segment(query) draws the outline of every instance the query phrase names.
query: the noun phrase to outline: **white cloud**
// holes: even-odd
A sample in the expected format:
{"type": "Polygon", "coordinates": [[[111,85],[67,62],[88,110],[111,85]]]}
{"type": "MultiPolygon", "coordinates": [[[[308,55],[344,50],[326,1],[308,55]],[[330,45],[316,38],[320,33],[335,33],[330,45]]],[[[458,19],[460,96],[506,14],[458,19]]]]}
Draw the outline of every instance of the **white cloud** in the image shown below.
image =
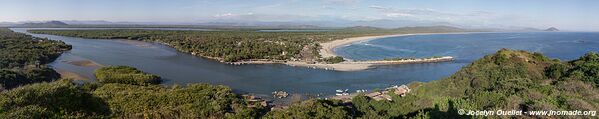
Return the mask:
{"type": "Polygon", "coordinates": [[[385,16],[390,17],[407,17],[414,16],[412,14],[402,13],[389,13],[385,14],[385,16]]]}
{"type": "Polygon", "coordinates": [[[359,2],[359,0],[323,0],[325,3],[330,4],[351,4],[359,2]]]}
{"type": "Polygon", "coordinates": [[[278,22],[297,21],[314,20],[318,20],[319,17],[315,16],[305,16],[299,15],[279,14],[262,14],[250,12],[248,13],[244,13],[240,14],[232,13],[217,14],[215,15],[211,18],[208,20],[220,20],[241,21],[259,21],[278,22]]]}
{"type": "Polygon", "coordinates": [[[223,17],[227,17],[238,16],[235,14],[229,13],[226,13],[222,14],[217,14],[213,16],[219,18],[223,17]]]}
{"type": "Polygon", "coordinates": [[[368,7],[370,8],[382,10],[386,10],[389,9],[389,8],[381,6],[376,5],[372,5],[368,7]]]}

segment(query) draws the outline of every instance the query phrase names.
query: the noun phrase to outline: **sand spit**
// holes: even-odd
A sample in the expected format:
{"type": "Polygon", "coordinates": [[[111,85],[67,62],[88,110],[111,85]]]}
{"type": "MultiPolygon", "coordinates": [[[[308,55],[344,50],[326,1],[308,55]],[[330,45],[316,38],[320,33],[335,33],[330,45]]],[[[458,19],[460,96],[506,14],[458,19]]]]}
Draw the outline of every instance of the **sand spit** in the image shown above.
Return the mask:
{"type": "Polygon", "coordinates": [[[88,77],[77,73],[64,70],[57,70],[57,71],[61,76],[61,78],[67,79],[82,80],[88,80],[92,79],[88,77]]]}
{"type": "Polygon", "coordinates": [[[104,66],[100,64],[90,60],[79,60],[77,61],[68,61],[67,63],[72,65],[84,67],[104,67],[104,66]]]}

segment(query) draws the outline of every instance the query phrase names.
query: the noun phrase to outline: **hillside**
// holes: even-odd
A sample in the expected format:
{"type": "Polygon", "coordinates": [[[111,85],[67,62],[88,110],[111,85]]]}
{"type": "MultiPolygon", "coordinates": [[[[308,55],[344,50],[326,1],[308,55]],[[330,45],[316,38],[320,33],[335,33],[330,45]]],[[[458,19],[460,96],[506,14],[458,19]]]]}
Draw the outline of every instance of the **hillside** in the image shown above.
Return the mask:
{"type": "Polygon", "coordinates": [[[401,31],[409,31],[415,33],[435,33],[452,32],[464,32],[471,31],[473,30],[464,29],[456,27],[448,26],[425,26],[423,27],[403,27],[394,29],[394,30],[401,31]]]}
{"type": "Polygon", "coordinates": [[[365,113],[368,117],[373,115],[388,117],[406,116],[410,117],[417,116],[423,116],[436,118],[449,116],[456,118],[458,109],[471,110],[520,110],[524,111],[539,110],[597,110],[599,107],[599,90],[596,89],[599,77],[599,57],[594,53],[590,53],[577,60],[570,62],[560,62],[554,59],[550,59],[538,53],[531,53],[523,51],[518,51],[503,49],[494,54],[486,56],[461,69],[461,70],[447,78],[427,83],[413,83],[414,93],[402,98],[396,97],[393,102],[379,102],[368,99],[354,98],[354,104],[358,107],[371,107],[374,111],[365,113]],[[382,108],[378,105],[389,105],[388,108],[382,108]],[[357,102],[368,102],[366,103],[355,103],[357,102]],[[388,115],[377,115],[383,113],[388,115]]]}
{"type": "MultiPolygon", "coordinates": [[[[427,83],[413,83],[409,85],[414,91],[403,97],[392,95],[393,101],[377,101],[365,96],[354,97],[350,106],[343,106],[333,101],[324,101],[314,104],[314,102],[295,105],[286,110],[269,112],[269,118],[300,118],[304,115],[321,116],[328,114],[328,118],[337,117],[341,114],[350,114],[354,117],[369,118],[474,118],[472,117],[458,114],[458,110],[520,110],[524,111],[553,110],[597,110],[599,106],[599,90],[597,90],[599,77],[599,55],[591,52],[577,60],[566,62],[548,58],[538,53],[531,53],[524,51],[518,51],[503,49],[494,54],[488,55],[472,63],[451,76],[447,78],[427,83]]],[[[510,116],[490,116],[486,118],[504,118],[510,116]]],[[[540,117],[524,115],[517,117],[540,117]]],[[[577,118],[590,118],[586,116],[577,118]]]]}
{"type": "Polygon", "coordinates": [[[49,21],[45,22],[36,22],[26,23],[18,25],[16,26],[25,27],[54,27],[61,26],[65,26],[69,25],[65,23],[60,21],[49,21]]]}
{"type": "Polygon", "coordinates": [[[46,81],[52,81],[60,78],[59,74],[49,67],[46,64],[55,60],[63,52],[71,49],[71,46],[59,41],[54,41],[47,39],[35,38],[31,36],[14,32],[6,28],[2,28],[0,31],[0,92],[4,89],[9,89],[23,85],[28,84],[46,81]]]}

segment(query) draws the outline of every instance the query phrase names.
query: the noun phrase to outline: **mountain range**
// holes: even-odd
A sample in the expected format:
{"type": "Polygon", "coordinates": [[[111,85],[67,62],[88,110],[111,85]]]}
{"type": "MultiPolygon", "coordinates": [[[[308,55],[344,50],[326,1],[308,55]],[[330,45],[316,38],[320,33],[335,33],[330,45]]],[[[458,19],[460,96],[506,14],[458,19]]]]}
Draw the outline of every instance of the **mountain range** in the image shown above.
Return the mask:
{"type": "Polygon", "coordinates": [[[540,29],[527,27],[513,26],[470,26],[458,25],[447,22],[418,21],[402,20],[381,20],[359,21],[341,20],[319,21],[300,21],[278,22],[252,21],[235,21],[225,20],[213,22],[116,22],[100,20],[63,20],[59,21],[37,21],[15,22],[0,22],[0,27],[8,27],[13,26],[20,27],[46,27],[77,26],[87,26],[91,25],[96,26],[105,26],[109,25],[124,26],[156,26],[156,27],[168,25],[169,26],[188,26],[229,28],[238,28],[242,27],[257,28],[273,28],[277,29],[282,28],[307,29],[330,28],[339,28],[359,26],[366,26],[380,28],[390,29],[394,28],[411,27],[434,26],[445,26],[462,28],[467,29],[474,29],[492,31],[543,31],[540,29]]]}

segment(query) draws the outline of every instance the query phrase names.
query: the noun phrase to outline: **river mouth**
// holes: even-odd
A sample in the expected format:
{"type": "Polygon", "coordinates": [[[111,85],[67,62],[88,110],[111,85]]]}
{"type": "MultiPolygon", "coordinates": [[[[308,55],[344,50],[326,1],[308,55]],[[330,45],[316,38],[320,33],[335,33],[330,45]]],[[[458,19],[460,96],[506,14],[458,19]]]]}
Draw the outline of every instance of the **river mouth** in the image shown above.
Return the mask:
{"type": "MultiPolygon", "coordinates": [[[[339,55],[356,59],[380,59],[391,56],[430,57],[441,51],[442,56],[455,56],[457,61],[436,63],[395,65],[389,66],[378,66],[378,68],[361,71],[345,72],[289,66],[280,64],[264,64],[230,65],[180,52],[167,46],[157,43],[142,42],[126,40],[102,40],[27,33],[28,28],[12,28],[12,30],[29,34],[38,37],[64,41],[73,46],[72,50],[62,55],[54,62],[50,64],[54,69],[75,73],[83,77],[88,77],[94,80],[93,72],[98,66],[123,65],[135,67],[146,72],[159,75],[165,79],[164,85],[185,85],[189,83],[205,83],[228,86],[240,93],[249,93],[266,97],[272,96],[270,92],[279,91],[284,91],[305,97],[322,97],[334,95],[336,89],[347,89],[351,92],[364,89],[368,90],[381,89],[395,85],[401,85],[416,81],[425,82],[441,79],[451,75],[462,67],[487,54],[493,53],[500,47],[506,46],[504,42],[513,42],[514,40],[502,35],[469,34],[457,35],[425,35],[414,37],[398,37],[386,38],[351,44],[345,47],[341,47],[334,49],[339,55]],[[471,38],[479,37],[500,45],[489,45],[494,47],[487,48],[481,47],[474,47],[479,41],[475,41],[471,38]],[[456,46],[479,48],[484,50],[454,50],[461,48],[456,46]],[[456,40],[463,45],[455,45],[452,39],[465,38],[461,40],[456,40]],[[503,42],[495,41],[500,37],[504,37],[503,42]]],[[[566,40],[558,40],[554,42],[566,42],[565,45],[559,47],[550,45],[538,50],[534,47],[528,48],[524,46],[512,47],[517,49],[540,51],[554,58],[567,59],[574,59],[589,51],[599,51],[595,46],[599,46],[597,33],[592,33],[584,38],[585,44],[581,45],[576,42],[571,43],[566,40]]],[[[528,46],[542,46],[545,41],[533,38],[529,44],[542,44],[528,46]]],[[[562,34],[562,38],[573,36],[566,34],[562,34]]],[[[507,33],[507,35],[517,35],[520,33],[507,33]]],[[[549,36],[556,37],[550,32],[549,36]]]]}

